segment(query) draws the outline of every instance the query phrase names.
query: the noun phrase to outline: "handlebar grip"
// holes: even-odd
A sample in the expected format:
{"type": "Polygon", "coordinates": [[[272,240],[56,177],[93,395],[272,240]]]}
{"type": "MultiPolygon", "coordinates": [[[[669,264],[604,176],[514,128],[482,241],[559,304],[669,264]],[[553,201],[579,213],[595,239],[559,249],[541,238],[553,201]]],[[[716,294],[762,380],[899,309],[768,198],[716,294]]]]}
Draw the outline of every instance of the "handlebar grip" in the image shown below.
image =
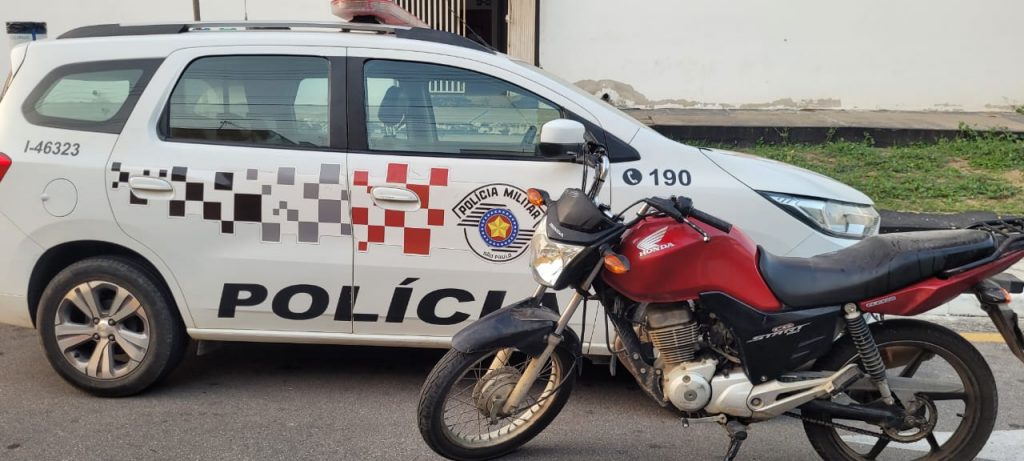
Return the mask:
{"type": "Polygon", "coordinates": [[[693,217],[708,225],[713,227],[725,233],[730,233],[732,226],[732,224],[701,211],[695,208],[690,210],[689,216],[693,217]]]}

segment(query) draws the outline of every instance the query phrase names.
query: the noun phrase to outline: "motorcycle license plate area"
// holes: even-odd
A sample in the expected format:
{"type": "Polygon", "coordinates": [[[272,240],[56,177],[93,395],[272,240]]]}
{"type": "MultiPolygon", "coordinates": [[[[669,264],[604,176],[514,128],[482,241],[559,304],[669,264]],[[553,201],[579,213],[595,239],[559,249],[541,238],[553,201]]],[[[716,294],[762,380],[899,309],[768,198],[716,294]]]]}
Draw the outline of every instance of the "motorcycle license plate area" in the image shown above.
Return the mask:
{"type": "Polygon", "coordinates": [[[1019,326],[1019,319],[1017,314],[1006,304],[982,305],[986,311],[1011,350],[1023,363],[1024,361],[1024,335],[1019,326]]]}

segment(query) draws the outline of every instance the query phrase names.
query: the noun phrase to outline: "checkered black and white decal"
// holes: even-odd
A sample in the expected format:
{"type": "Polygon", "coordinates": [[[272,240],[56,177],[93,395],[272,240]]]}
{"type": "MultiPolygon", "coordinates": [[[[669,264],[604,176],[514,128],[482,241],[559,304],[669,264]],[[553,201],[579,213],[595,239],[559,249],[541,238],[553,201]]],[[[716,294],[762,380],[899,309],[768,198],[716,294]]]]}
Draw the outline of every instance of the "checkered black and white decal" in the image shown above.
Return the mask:
{"type": "Polygon", "coordinates": [[[294,235],[299,243],[318,244],[323,236],[352,236],[352,226],[347,214],[348,190],[342,183],[342,164],[322,164],[319,171],[298,171],[293,167],[280,167],[275,170],[248,169],[236,171],[220,171],[198,170],[177,166],[167,169],[129,168],[118,162],[112,164],[112,189],[128,189],[129,204],[150,207],[150,201],[136,196],[128,186],[129,179],[134,176],[161,178],[169,181],[174,187],[173,197],[167,202],[169,218],[182,218],[199,215],[203,220],[219,222],[221,234],[233,234],[238,225],[260,225],[262,242],[282,242],[285,235],[294,235]]]}

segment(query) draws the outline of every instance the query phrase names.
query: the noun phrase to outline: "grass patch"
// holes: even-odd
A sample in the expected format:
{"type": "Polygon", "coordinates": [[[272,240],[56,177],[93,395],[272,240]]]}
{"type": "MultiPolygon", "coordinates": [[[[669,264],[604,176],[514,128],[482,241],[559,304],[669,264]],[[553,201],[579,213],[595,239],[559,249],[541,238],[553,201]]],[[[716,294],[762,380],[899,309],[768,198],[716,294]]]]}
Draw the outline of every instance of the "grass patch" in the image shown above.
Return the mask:
{"type": "Polygon", "coordinates": [[[860,143],[839,141],[818,145],[771,145],[759,144],[751,148],[741,148],[737,150],[799,166],[829,176],[858,189],[872,198],[878,208],[904,211],[935,212],[990,211],[1007,214],[1024,214],[1024,141],[1009,132],[977,132],[963,126],[957,139],[942,140],[934,144],[922,144],[900,147],[875,148],[869,140],[860,143]]]}

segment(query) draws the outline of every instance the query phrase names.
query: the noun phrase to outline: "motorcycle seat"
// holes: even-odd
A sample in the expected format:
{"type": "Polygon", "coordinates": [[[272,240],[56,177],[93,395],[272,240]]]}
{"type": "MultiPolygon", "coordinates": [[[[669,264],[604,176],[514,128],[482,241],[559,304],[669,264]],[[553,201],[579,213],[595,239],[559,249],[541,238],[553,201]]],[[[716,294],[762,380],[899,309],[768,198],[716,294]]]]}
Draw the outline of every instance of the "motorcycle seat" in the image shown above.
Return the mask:
{"type": "Polygon", "coordinates": [[[869,237],[845,249],[808,258],[775,256],[758,247],[758,267],[767,285],[780,301],[788,308],[804,308],[834,305],[865,300],[889,293],[937,275],[943,271],[965,265],[994,254],[996,242],[991,233],[978,230],[942,230],[888,234],[869,237]]]}

